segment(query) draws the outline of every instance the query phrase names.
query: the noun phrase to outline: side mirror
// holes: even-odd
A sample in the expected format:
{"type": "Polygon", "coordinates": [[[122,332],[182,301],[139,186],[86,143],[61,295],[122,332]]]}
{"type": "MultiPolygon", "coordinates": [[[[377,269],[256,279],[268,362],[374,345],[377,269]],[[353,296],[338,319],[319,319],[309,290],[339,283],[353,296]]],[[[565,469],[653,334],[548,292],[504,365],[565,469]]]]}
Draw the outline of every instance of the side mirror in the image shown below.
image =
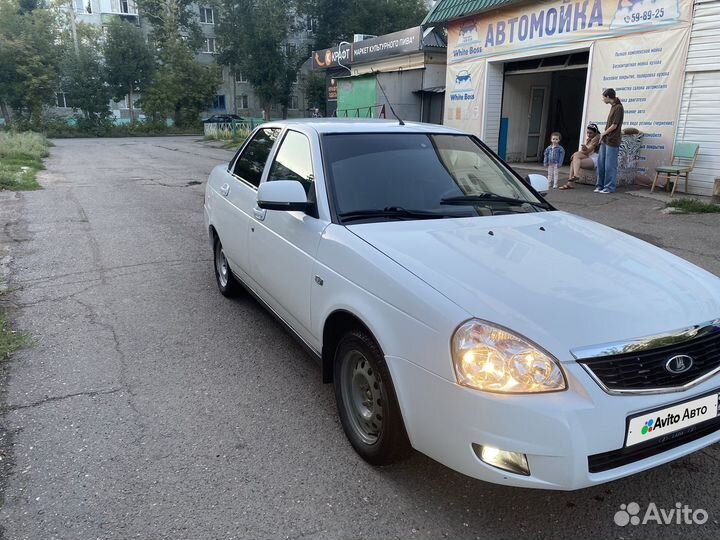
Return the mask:
{"type": "Polygon", "coordinates": [[[542,195],[547,195],[549,190],[549,183],[548,179],[544,176],[537,174],[528,174],[527,179],[530,184],[536,191],[542,195]]]}
{"type": "Polygon", "coordinates": [[[312,208],[312,203],[308,202],[305,190],[300,182],[293,180],[279,180],[275,181],[266,182],[260,185],[257,194],[257,203],[259,208],[268,210],[291,211],[307,211],[312,208]]]}

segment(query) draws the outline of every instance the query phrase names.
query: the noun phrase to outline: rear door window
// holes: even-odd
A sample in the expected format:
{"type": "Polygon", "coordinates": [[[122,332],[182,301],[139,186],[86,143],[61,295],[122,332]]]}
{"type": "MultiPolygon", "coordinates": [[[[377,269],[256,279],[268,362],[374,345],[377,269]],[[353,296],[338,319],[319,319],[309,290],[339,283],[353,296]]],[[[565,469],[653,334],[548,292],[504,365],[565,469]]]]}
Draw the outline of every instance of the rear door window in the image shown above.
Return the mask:
{"type": "Polygon", "coordinates": [[[258,131],[250,142],[245,147],[240,155],[235,162],[232,173],[237,177],[257,188],[260,182],[264,168],[271,150],[280,132],[280,128],[263,128],[258,131]]]}

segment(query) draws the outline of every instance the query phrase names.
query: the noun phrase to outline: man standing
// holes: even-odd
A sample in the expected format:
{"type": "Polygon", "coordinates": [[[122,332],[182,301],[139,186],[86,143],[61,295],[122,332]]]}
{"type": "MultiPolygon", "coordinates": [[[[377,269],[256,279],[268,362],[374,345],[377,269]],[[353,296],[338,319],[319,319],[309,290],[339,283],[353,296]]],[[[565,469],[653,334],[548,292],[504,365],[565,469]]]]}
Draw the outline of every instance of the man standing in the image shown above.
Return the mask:
{"type": "Polygon", "coordinates": [[[603,101],[611,106],[605,129],[601,134],[601,142],[597,167],[598,171],[596,188],[594,192],[606,194],[615,192],[616,188],[619,147],[622,141],[622,125],[624,117],[624,109],[613,88],[608,88],[603,93],[603,101]]]}

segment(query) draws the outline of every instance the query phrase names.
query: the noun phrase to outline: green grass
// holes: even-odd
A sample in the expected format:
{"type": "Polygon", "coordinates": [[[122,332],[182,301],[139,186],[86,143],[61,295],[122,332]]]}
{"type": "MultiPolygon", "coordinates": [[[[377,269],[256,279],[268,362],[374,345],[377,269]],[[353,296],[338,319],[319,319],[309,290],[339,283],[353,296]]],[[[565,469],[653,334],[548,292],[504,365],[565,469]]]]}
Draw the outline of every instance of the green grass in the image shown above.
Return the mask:
{"type": "Polygon", "coordinates": [[[701,201],[697,199],[682,199],[674,201],[667,204],[668,207],[672,207],[678,209],[679,213],[694,214],[720,213],[720,205],[701,201]]]}
{"type": "Polygon", "coordinates": [[[3,314],[0,314],[0,361],[5,360],[14,352],[26,345],[29,341],[28,336],[22,333],[11,330],[7,317],[3,314]]]}
{"type": "Polygon", "coordinates": [[[24,191],[41,189],[36,179],[37,171],[44,169],[41,158],[48,157],[50,144],[44,136],[31,132],[0,132],[0,190],[24,191]]]}
{"type": "MultiPolygon", "coordinates": [[[[14,331],[11,328],[6,315],[0,310],[0,361],[6,360],[14,352],[26,345],[30,343],[29,336],[23,333],[14,331]]],[[[0,290],[0,300],[3,294],[0,290]]]]}
{"type": "Polygon", "coordinates": [[[32,132],[0,132],[0,159],[17,157],[24,158],[30,158],[39,160],[49,155],[49,143],[43,135],[32,132]]]}

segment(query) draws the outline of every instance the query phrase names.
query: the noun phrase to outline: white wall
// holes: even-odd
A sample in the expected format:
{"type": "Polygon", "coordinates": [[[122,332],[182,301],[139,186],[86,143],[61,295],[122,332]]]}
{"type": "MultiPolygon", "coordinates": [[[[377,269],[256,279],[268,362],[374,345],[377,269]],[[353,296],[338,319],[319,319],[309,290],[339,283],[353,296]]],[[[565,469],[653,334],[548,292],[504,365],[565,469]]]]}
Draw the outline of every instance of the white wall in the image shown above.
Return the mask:
{"type": "MultiPolygon", "coordinates": [[[[677,127],[676,142],[696,143],[700,145],[697,163],[689,178],[689,192],[701,195],[711,195],[715,178],[720,176],[720,103],[717,90],[720,86],[720,37],[717,32],[720,22],[720,0],[705,1],[696,1],[688,55],[683,95],[677,127]]],[[[679,184],[679,189],[684,189],[684,181],[679,184]]]]}
{"type": "MultiPolygon", "coordinates": [[[[548,109],[552,74],[548,72],[542,73],[511,75],[505,77],[503,97],[502,116],[508,118],[508,130],[507,161],[516,162],[524,159],[527,142],[528,126],[528,119],[530,107],[531,88],[540,86],[546,88],[545,95],[545,107],[543,123],[540,133],[544,133],[548,109]]],[[[544,139],[541,139],[541,147],[544,139]]]]}

